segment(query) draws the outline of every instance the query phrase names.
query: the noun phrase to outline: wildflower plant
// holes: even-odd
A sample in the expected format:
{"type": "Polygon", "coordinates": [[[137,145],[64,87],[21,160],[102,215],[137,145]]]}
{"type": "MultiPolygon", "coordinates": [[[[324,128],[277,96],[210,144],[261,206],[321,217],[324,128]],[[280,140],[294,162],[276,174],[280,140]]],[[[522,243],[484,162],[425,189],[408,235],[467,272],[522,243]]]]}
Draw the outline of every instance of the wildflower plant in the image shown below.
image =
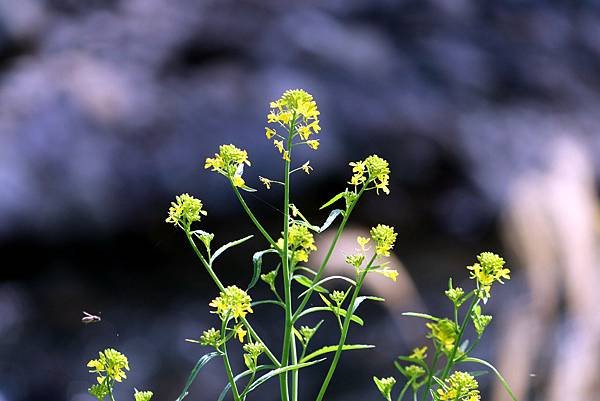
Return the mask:
{"type": "Polygon", "coordinates": [[[198,227],[205,212],[201,201],[186,194],[177,197],[169,211],[166,221],[181,229],[190,245],[217,287],[219,294],[209,304],[219,323],[216,327],[206,329],[198,338],[187,340],[213,349],[200,359],[179,398],[185,397],[200,368],[212,358],[221,358],[227,379],[220,401],[230,394],[235,401],[246,400],[251,392],[271,378],[279,378],[281,401],[299,401],[299,370],[324,361],[331,355],[329,367],[316,397],[317,401],[323,400],[343,351],[372,348],[365,344],[346,344],[350,324],[363,324],[363,320],[355,312],[364,300],[383,301],[380,297],[358,296],[367,275],[372,273],[381,274],[395,280],[398,274],[387,262],[397,236],[393,227],[382,224],[373,227],[368,238],[358,237],[356,253],[348,258],[350,277],[338,276],[324,277],[325,270],[351,214],[362,197],[371,190],[376,195],[389,194],[390,169],[387,161],[375,154],[351,164],[350,185],[324,204],[322,210],[340,204],[340,208],[332,210],[323,225],[313,225],[290,199],[292,176],[298,173],[310,174],[313,169],[309,161],[296,162],[296,149],[304,146],[316,152],[320,144],[320,113],[313,97],[304,90],[287,90],[278,100],[270,102],[265,135],[281,158],[283,178],[258,177],[267,190],[280,186],[283,190],[283,220],[280,235],[274,236],[267,231],[245,201],[243,193],[257,191],[246,184],[243,168],[251,166],[248,152],[232,144],[220,146],[218,152],[205,160],[205,168],[224,176],[236,198],[266,244],[266,248],[255,253],[252,259],[253,277],[246,289],[233,285],[225,285],[218,276],[215,269],[219,256],[225,251],[248,240],[251,235],[213,250],[214,235],[198,227]],[[251,323],[252,313],[267,304],[280,306],[284,321],[280,345],[265,341],[251,323]],[[314,314],[330,314],[340,331],[337,343],[316,349],[310,343],[325,320],[311,327],[303,321],[314,314]],[[317,250],[316,236],[334,224],[336,219],[342,219],[322,261],[315,261],[312,255],[317,250]],[[249,292],[260,280],[270,289],[274,299],[254,301],[249,292]],[[241,359],[246,370],[233,372],[231,341],[243,344],[241,359]],[[274,258],[278,267],[262,273],[263,258],[274,258]],[[343,284],[346,289],[331,291],[325,287],[334,280],[343,284]],[[319,305],[308,307],[311,301],[319,305]]]}
{"type": "MultiPolygon", "coordinates": [[[[482,371],[472,372],[457,369],[461,364],[482,365],[493,372],[498,378],[511,399],[517,401],[506,381],[493,365],[484,360],[470,356],[492,320],[492,316],[482,314],[482,304],[486,304],[490,298],[493,284],[510,278],[510,270],[506,268],[504,259],[496,254],[489,252],[483,252],[477,256],[477,262],[466,268],[471,272],[470,277],[474,282],[474,288],[467,293],[462,287],[454,287],[451,278],[444,294],[453,306],[453,315],[448,318],[421,313],[405,313],[403,315],[426,319],[427,337],[434,348],[429,352],[430,346],[426,345],[415,349],[407,356],[401,356],[393,363],[404,379],[404,385],[398,392],[396,400],[402,401],[410,390],[413,400],[456,401],[480,401],[481,397],[478,382],[474,377],[482,371]],[[475,338],[471,341],[465,338],[466,329],[469,325],[475,332],[475,338]],[[428,359],[428,353],[433,355],[428,359]]],[[[396,381],[391,378],[381,379],[374,377],[375,384],[384,398],[389,401],[396,381]]]]}
{"type": "MultiPolygon", "coordinates": [[[[196,362],[177,400],[182,401],[202,368],[212,359],[220,359],[227,379],[218,401],[231,397],[236,401],[245,401],[253,391],[270,379],[279,379],[280,401],[299,401],[300,372],[318,363],[327,363],[328,367],[316,395],[303,395],[302,399],[324,400],[343,352],[371,348],[372,345],[346,343],[351,325],[363,325],[365,321],[356,314],[363,301],[384,301],[380,298],[359,294],[368,275],[379,274],[396,282],[399,273],[389,262],[397,237],[396,229],[383,223],[372,227],[368,236],[356,237],[356,250],[345,258],[349,274],[345,276],[325,276],[326,269],[352,213],[365,195],[389,195],[390,167],[386,160],[374,154],[348,164],[351,169],[346,187],[321,206],[321,210],[336,206],[321,225],[314,225],[291,200],[292,176],[298,173],[310,174],[313,169],[309,161],[296,161],[297,148],[305,147],[316,152],[320,145],[320,113],[313,97],[304,90],[288,90],[277,100],[270,102],[265,133],[281,160],[282,178],[258,177],[267,190],[279,187],[283,190],[281,231],[277,237],[268,232],[246,202],[243,193],[258,191],[248,185],[243,170],[252,165],[247,151],[232,144],[221,145],[215,155],[205,159],[204,168],[222,175],[265,244],[265,248],[254,253],[251,263],[253,276],[245,288],[223,283],[216,272],[220,255],[250,239],[252,235],[215,247],[215,236],[200,225],[207,214],[202,201],[188,194],[178,195],[168,210],[166,221],[181,230],[198,259],[216,286],[217,294],[208,305],[216,323],[189,341],[211,349],[196,362]],[[253,313],[268,305],[276,305],[284,316],[280,342],[264,338],[252,324],[253,313]],[[305,319],[316,314],[330,317],[337,328],[337,340],[331,345],[315,348],[312,344],[325,320],[309,326],[305,319]],[[314,253],[317,249],[316,237],[340,219],[336,231],[321,260],[315,260],[314,253]],[[268,287],[273,298],[256,300],[249,293],[259,283],[268,287]],[[276,268],[263,272],[263,259],[268,259],[276,268]],[[334,291],[327,288],[332,282],[338,283],[334,291]]],[[[476,383],[469,373],[449,375],[454,365],[464,362],[488,363],[468,356],[473,346],[460,345],[468,321],[474,325],[479,339],[492,318],[483,314],[479,303],[489,300],[492,284],[510,278],[501,258],[485,252],[469,269],[477,287],[468,293],[451,285],[446,294],[455,307],[454,319],[444,319],[422,314],[410,314],[428,319],[429,336],[435,349],[432,365],[427,363],[428,350],[426,346],[415,349],[408,357],[400,357],[409,365],[395,364],[407,381],[397,400],[402,400],[408,388],[412,389],[415,399],[418,392],[438,400],[477,401],[479,394],[476,383]],[[458,319],[458,309],[470,299],[470,306],[462,323],[458,319]],[[441,356],[447,357],[447,364],[441,369],[437,367],[441,356]]],[[[98,376],[98,383],[89,390],[101,401],[108,396],[113,400],[112,386],[123,379],[129,367],[126,358],[114,350],[108,350],[89,365],[98,376]]],[[[396,379],[390,377],[373,379],[384,398],[391,401],[396,379]]],[[[148,401],[152,393],[136,391],[135,401],[148,401]]]]}

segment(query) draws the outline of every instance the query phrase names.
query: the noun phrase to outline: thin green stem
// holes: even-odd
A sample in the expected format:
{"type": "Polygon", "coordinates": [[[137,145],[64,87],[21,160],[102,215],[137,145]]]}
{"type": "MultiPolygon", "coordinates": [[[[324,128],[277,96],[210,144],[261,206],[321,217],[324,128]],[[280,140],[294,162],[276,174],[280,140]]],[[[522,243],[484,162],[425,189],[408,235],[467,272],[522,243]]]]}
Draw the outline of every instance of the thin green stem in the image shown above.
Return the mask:
{"type": "Polygon", "coordinates": [[[406,392],[411,385],[412,385],[415,380],[414,378],[413,378],[408,381],[407,382],[402,389],[397,398],[397,401],[402,401],[406,392]]]}
{"type": "MultiPolygon", "coordinates": [[[[298,401],[299,379],[298,370],[293,370],[291,376],[291,386],[290,390],[291,394],[291,401],[298,401]]],[[[291,345],[291,364],[298,364],[297,350],[297,346],[295,337],[292,332],[291,345]]]]}
{"type": "Polygon", "coordinates": [[[237,387],[229,360],[227,352],[227,348],[226,344],[225,333],[227,327],[227,323],[228,317],[223,320],[221,328],[222,343],[222,352],[223,360],[228,380],[231,387],[232,392],[235,401],[240,401],[240,396],[237,387]]]}
{"type": "Polygon", "coordinates": [[[364,281],[369,270],[377,255],[375,254],[370,260],[363,272],[360,274],[351,298],[344,321],[343,327],[337,349],[332,362],[315,401],[322,401],[332,378],[342,353],[347,336],[351,319],[352,318],[355,306],[355,302],[364,281]]]}
{"type": "Polygon", "coordinates": [[[458,335],[453,348],[449,356],[444,369],[441,375],[440,380],[444,381],[447,377],[450,370],[454,364],[454,359],[456,355],[458,349],[468,321],[471,313],[474,307],[478,304],[480,300],[478,296],[475,296],[472,301],[466,314],[460,327],[458,335]]]}
{"type": "Polygon", "coordinates": [[[276,245],[275,241],[271,237],[260,223],[248,206],[238,189],[233,183],[230,178],[230,183],[232,187],[237,198],[242,206],[244,210],[256,227],[267,241],[268,241],[271,246],[275,247],[276,245]]]}
{"type": "Polygon", "coordinates": [[[431,367],[428,371],[427,379],[426,379],[424,392],[422,397],[422,401],[426,401],[431,385],[432,378],[435,373],[437,364],[440,356],[441,355],[440,351],[436,349],[436,351],[434,355],[431,367]]]}
{"type": "MultiPolygon", "coordinates": [[[[295,114],[294,114],[289,127],[286,148],[289,156],[285,159],[284,176],[284,201],[283,210],[284,214],[283,229],[283,248],[281,253],[282,261],[282,269],[284,293],[285,313],[285,320],[283,344],[282,348],[281,365],[284,367],[288,365],[292,336],[292,312],[291,277],[290,273],[288,241],[289,223],[290,177],[291,145],[294,132],[295,114]]],[[[281,401],[289,401],[288,382],[288,372],[286,371],[280,375],[280,385],[281,401]]]]}
{"type": "Polygon", "coordinates": [[[107,386],[109,391],[109,396],[111,401],[115,401],[115,399],[112,390],[113,385],[114,381],[110,382],[112,381],[108,378],[107,377],[108,382],[107,386]]]}

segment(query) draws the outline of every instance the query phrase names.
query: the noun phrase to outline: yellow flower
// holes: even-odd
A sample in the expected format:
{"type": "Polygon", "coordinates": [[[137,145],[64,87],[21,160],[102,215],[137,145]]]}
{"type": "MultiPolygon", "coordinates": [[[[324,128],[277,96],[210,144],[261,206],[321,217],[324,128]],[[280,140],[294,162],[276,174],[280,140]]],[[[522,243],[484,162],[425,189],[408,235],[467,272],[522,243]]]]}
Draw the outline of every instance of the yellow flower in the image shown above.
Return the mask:
{"type": "Polygon", "coordinates": [[[184,229],[189,229],[192,223],[201,220],[201,216],[207,215],[207,212],[203,210],[203,205],[201,201],[186,193],[176,196],[176,201],[172,202],[168,212],[168,216],[165,221],[168,223],[172,223],[184,229]]]}
{"type": "Polygon", "coordinates": [[[366,246],[370,240],[370,238],[359,236],[357,237],[357,241],[362,250],[364,251],[366,246]]]}
{"type": "Polygon", "coordinates": [[[235,330],[235,335],[239,340],[242,344],[244,341],[244,339],[247,333],[248,332],[243,329],[242,325],[239,325],[235,330]]]}
{"type": "Polygon", "coordinates": [[[393,247],[397,237],[397,233],[395,233],[394,228],[390,226],[380,224],[370,230],[371,239],[372,238],[376,244],[375,253],[380,256],[390,256],[390,251],[393,247]]]}
{"type": "Polygon", "coordinates": [[[376,155],[371,155],[363,161],[351,162],[353,175],[348,183],[355,186],[363,184],[368,184],[372,183],[373,187],[369,187],[366,189],[375,189],[378,194],[381,189],[385,194],[389,194],[389,177],[390,171],[388,162],[376,155]]]}
{"type": "Polygon", "coordinates": [[[504,259],[498,255],[491,252],[483,252],[477,256],[478,261],[479,262],[467,267],[471,272],[470,277],[476,280],[480,290],[478,296],[485,301],[489,298],[492,284],[497,281],[502,284],[504,283],[503,279],[510,279],[510,270],[504,267],[505,263],[504,259]]]}
{"type": "Polygon", "coordinates": [[[290,159],[289,152],[286,150],[284,151],[282,156],[283,160],[290,161],[290,159]]]}
{"type": "Polygon", "coordinates": [[[266,178],[261,176],[259,176],[259,180],[264,184],[267,189],[269,189],[271,188],[272,180],[266,178]]]}
{"type": "MultiPolygon", "coordinates": [[[[305,225],[294,223],[288,228],[288,248],[293,254],[293,262],[307,262],[308,260],[309,253],[317,249],[315,243],[313,234],[310,231],[305,225]]],[[[277,247],[282,250],[284,242],[282,237],[277,242],[277,247]]]]}
{"type": "Polygon", "coordinates": [[[480,401],[480,393],[478,389],[478,383],[471,374],[464,372],[456,371],[445,381],[445,386],[437,390],[440,401],[480,401]]]}
{"type": "Polygon", "coordinates": [[[452,351],[455,345],[456,340],[458,332],[456,324],[452,321],[448,319],[441,319],[434,323],[427,323],[426,325],[431,331],[426,337],[433,339],[437,346],[439,346],[443,352],[448,353],[452,351]]]}
{"type": "Polygon", "coordinates": [[[317,150],[320,144],[319,140],[308,140],[306,142],[309,147],[314,150],[317,150]]]}
{"type": "Polygon", "coordinates": [[[222,320],[228,317],[233,317],[236,321],[240,318],[244,318],[247,313],[254,313],[250,305],[252,301],[250,296],[243,290],[234,285],[226,287],[222,293],[221,291],[219,296],[210,302],[209,306],[216,308],[216,312],[222,320]]]}
{"type": "Polygon", "coordinates": [[[237,175],[235,175],[232,180],[234,186],[239,187],[243,187],[245,184],[245,182],[241,176],[237,175]]]}
{"type": "Polygon", "coordinates": [[[276,148],[278,149],[279,153],[283,153],[284,149],[284,145],[282,140],[273,140],[273,142],[276,148]]]}
{"type": "MultiPolygon", "coordinates": [[[[320,113],[312,96],[303,90],[297,89],[295,90],[288,90],[284,92],[280,99],[270,102],[270,109],[267,115],[267,119],[269,123],[278,123],[288,130],[288,133],[293,136],[299,136],[301,140],[313,149],[318,149],[318,140],[309,140],[313,135],[318,133],[321,129],[318,117],[320,113]]],[[[275,134],[274,130],[267,129],[266,134],[267,138],[271,139],[275,134]]],[[[283,154],[283,149],[279,151],[283,154]]]]}
{"type": "Polygon", "coordinates": [[[375,269],[370,271],[383,275],[385,277],[389,278],[393,281],[396,282],[399,274],[397,270],[393,269],[384,268],[382,269],[375,269]]]}
{"type": "Polygon", "coordinates": [[[118,382],[120,382],[127,377],[125,371],[125,370],[129,370],[128,360],[125,355],[114,349],[109,348],[99,353],[99,359],[90,360],[87,365],[91,369],[90,373],[98,373],[98,381],[101,385],[104,380],[107,377],[118,382]],[[104,373],[106,376],[101,375],[104,373]]]}
{"type": "Polygon", "coordinates": [[[428,346],[424,346],[419,348],[414,348],[409,358],[414,359],[420,360],[424,360],[427,356],[427,352],[428,346]]]}
{"type": "Polygon", "coordinates": [[[310,174],[310,172],[314,169],[309,165],[310,161],[306,161],[301,167],[301,168],[306,174],[310,174]]]}
{"type": "Polygon", "coordinates": [[[268,127],[265,127],[266,133],[265,131],[266,138],[270,140],[275,134],[276,136],[276,131],[268,127]]]}

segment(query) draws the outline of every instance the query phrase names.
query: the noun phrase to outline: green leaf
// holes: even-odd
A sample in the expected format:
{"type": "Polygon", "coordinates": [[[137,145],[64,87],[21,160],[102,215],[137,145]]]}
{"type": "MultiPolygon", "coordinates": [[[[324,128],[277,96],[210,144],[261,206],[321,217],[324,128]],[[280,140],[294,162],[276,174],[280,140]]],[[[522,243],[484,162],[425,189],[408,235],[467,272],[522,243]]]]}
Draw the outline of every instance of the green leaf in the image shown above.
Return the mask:
{"type": "Polygon", "coordinates": [[[202,356],[198,361],[195,366],[192,370],[190,374],[182,391],[176,401],[181,401],[188,395],[188,391],[191,385],[194,381],[202,368],[212,359],[220,355],[218,352],[212,352],[202,356]]]}
{"type": "Polygon", "coordinates": [[[467,362],[477,363],[485,366],[492,370],[500,381],[505,390],[510,397],[513,401],[517,401],[517,399],[510,388],[510,387],[504,378],[494,366],[490,363],[484,360],[477,358],[472,357],[468,357],[461,360],[460,363],[469,363],[467,362]]]}
{"type": "Polygon", "coordinates": [[[253,276],[249,285],[247,289],[248,290],[255,286],[259,279],[261,274],[262,262],[263,255],[270,253],[279,253],[276,249],[271,248],[254,253],[253,258],[253,276]]]}
{"type": "Polygon", "coordinates": [[[212,256],[210,260],[211,265],[217,258],[219,256],[226,250],[230,248],[238,245],[248,240],[254,236],[250,235],[241,239],[230,242],[222,246],[218,249],[215,252],[212,256]]]}
{"type": "MultiPolygon", "coordinates": [[[[349,278],[344,276],[334,275],[335,276],[330,276],[323,279],[314,284],[312,284],[312,280],[309,280],[310,282],[308,286],[308,289],[299,295],[298,298],[300,298],[305,295],[309,291],[314,289],[318,292],[324,292],[328,293],[329,291],[319,285],[324,283],[335,279],[339,279],[348,282],[354,286],[356,286],[356,282],[353,280],[349,278]],[[318,287],[324,290],[326,291],[319,291],[318,287]]],[[[301,276],[305,278],[307,277],[301,276]]]]}
{"type": "Polygon", "coordinates": [[[296,265],[295,270],[301,270],[306,271],[306,272],[315,276],[317,275],[317,272],[314,270],[305,266],[297,266],[296,265]]]}
{"type": "Polygon", "coordinates": [[[251,303],[251,307],[253,307],[264,304],[272,304],[277,305],[285,309],[285,304],[279,301],[275,300],[263,300],[259,301],[255,301],[251,303]]]}
{"type": "MultiPolygon", "coordinates": [[[[295,281],[304,286],[310,289],[313,283],[312,280],[305,276],[298,274],[292,277],[295,281]]],[[[323,287],[317,285],[317,286],[314,287],[314,290],[320,293],[329,293],[329,291],[323,287]]]]}
{"type": "Polygon", "coordinates": [[[340,209],[335,209],[330,212],[330,213],[328,217],[322,226],[319,228],[318,232],[321,233],[324,231],[333,223],[337,216],[342,215],[343,215],[344,211],[340,209]]]}
{"type": "MultiPolygon", "coordinates": [[[[231,387],[231,383],[228,383],[222,391],[217,401],[223,401],[225,398],[231,387]]],[[[237,382],[239,379],[249,375],[253,372],[249,370],[247,370],[243,372],[234,377],[234,382],[237,382]]],[[[275,367],[274,365],[260,365],[256,367],[256,372],[264,370],[271,369],[275,367]]]]}
{"type": "Polygon", "coordinates": [[[318,360],[309,362],[301,363],[296,364],[276,369],[271,371],[260,377],[251,385],[247,388],[246,394],[252,391],[265,382],[271,378],[285,372],[289,371],[298,370],[302,368],[310,366],[325,360],[324,358],[318,360]]]}
{"type": "Polygon", "coordinates": [[[435,317],[431,315],[423,313],[409,312],[405,312],[401,314],[404,316],[406,316],[417,317],[429,320],[436,321],[436,322],[440,320],[440,318],[435,317]]]}
{"type": "MultiPolygon", "coordinates": [[[[331,307],[313,307],[305,310],[297,316],[297,317],[296,321],[300,319],[302,317],[312,313],[325,311],[334,313],[334,312],[331,307]]],[[[360,317],[356,315],[352,315],[351,320],[353,322],[362,326],[364,325],[364,321],[360,317]]],[[[345,309],[340,308],[339,310],[339,314],[343,317],[345,317],[347,313],[345,309]]]]}
{"type": "Polygon", "coordinates": [[[352,312],[354,313],[362,302],[366,300],[370,300],[380,302],[384,302],[385,300],[384,298],[372,296],[360,296],[356,298],[352,312]]]}
{"type": "MultiPolygon", "coordinates": [[[[326,346],[321,348],[302,358],[299,362],[306,362],[319,356],[327,353],[336,352],[340,345],[332,345],[330,346],[326,346]]],[[[342,350],[343,351],[374,348],[374,345],[355,344],[353,345],[349,344],[347,345],[343,345],[342,350]]]]}
{"type": "Polygon", "coordinates": [[[340,192],[319,208],[319,210],[321,210],[331,205],[343,197],[345,193],[345,190],[344,192],[340,192]]]}

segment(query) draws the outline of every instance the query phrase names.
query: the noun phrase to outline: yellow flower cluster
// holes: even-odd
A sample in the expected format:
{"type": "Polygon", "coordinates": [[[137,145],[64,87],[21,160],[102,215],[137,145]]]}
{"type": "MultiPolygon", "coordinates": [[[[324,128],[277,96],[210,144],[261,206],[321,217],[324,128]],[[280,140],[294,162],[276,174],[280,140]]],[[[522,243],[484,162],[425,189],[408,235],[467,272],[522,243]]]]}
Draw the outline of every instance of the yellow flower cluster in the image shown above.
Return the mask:
{"type": "Polygon", "coordinates": [[[395,233],[394,228],[390,226],[380,224],[370,230],[371,239],[372,238],[376,244],[375,253],[379,256],[390,256],[390,251],[393,247],[397,237],[397,233],[395,233]]]}
{"type": "Polygon", "coordinates": [[[437,389],[439,400],[444,401],[480,401],[480,393],[478,389],[478,383],[471,374],[464,372],[456,371],[446,380],[444,388],[437,389]]]}
{"type": "Polygon", "coordinates": [[[209,306],[216,308],[215,312],[219,315],[221,319],[233,318],[237,321],[240,318],[244,318],[247,313],[252,313],[253,311],[250,305],[252,301],[250,296],[245,291],[234,285],[225,288],[222,293],[221,291],[219,296],[210,302],[209,306]]]}
{"type": "Polygon", "coordinates": [[[455,345],[458,332],[456,324],[452,321],[448,319],[441,319],[434,323],[427,323],[426,325],[431,331],[426,337],[433,339],[436,346],[440,347],[441,351],[447,353],[452,352],[455,345]]]}
{"type": "Polygon", "coordinates": [[[375,383],[378,389],[384,398],[389,401],[391,400],[391,392],[393,388],[396,383],[396,379],[392,377],[385,378],[381,378],[373,377],[375,383]]]}
{"type": "Polygon", "coordinates": [[[223,175],[232,180],[233,184],[237,187],[242,187],[246,184],[242,177],[243,169],[243,164],[250,166],[251,162],[249,161],[247,151],[238,148],[232,144],[227,145],[221,145],[219,148],[219,153],[216,153],[214,158],[207,158],[205,162],[205,169],[210,169],[223,175]]]}
{"type": "Polygon", "coordinates": [[[200,337],[200,344],[206,346],[212,346],[216,348],[219,344],[221,340],[221,335],[220,331],[219,331],[214,328],[210,328],[209,330],[204,331],[202,335],[200,337]]]}
{"type": "Polygon", "coordinates": [[[208,213],[202,209],[203,205],[201,201],[186,193],[176,196],[176,201],[172,202],[168,212],[168,216],[165,221],[171,223],[184,229],[189,229],[193,222],[201,220],[201,215],[205,215],[208,213]]]}
{"type": "MultiPolygon", "coordinates": [[[[314,237],[310,230],[305,225],[294,223],[288,228],[288,248],[293,254],[293,263],[302,262],[307,262],[309,254],[317,248],[315,244],[314,237]]],[[[277,242],[278,249],[283,249],[284,242],[282,237],[277,242]]]]}
{"type": "Polygon", "coordinates": [[[90,373],[98,373],[98,377],[97,379],[100,384],[105,383],[105,378],[119,382],[126,378],[125,370],[129,370],[129,366],[127,357],[115,349],[109,348],[103,351],[99,352],[99,358],[97,359],[90,360],[87,365],[90,369],[90,373]]]}
{"type": "Polygon", "coordinates": [[[412,352],[409,356],[409,358],[422,361],[427,357],[427,353],[428,347],[424,346],[419,348],[414,348],[412,352]]]}
{"type": "Polygon", "coordinates": [[[389,194],[389,173],[390,175],[389,163],[384,159],[376,155],[372,155],[361,161],[348,163],[352,167],[353,175],[348,183],[355,186],[362,185],[374,184],[374,186],[366,189],[376,189],[377,194],[381,189],[385,194],[389,194]]]}
{"type": "Polygon", "coordinates": [[[320,113],[315,102],[310,94],[303,90],[299,89],[285,91],[280,99],[271,102],[267,120],[270,123],[278,123],[288,132],[284,135],[280,135],[275,129],[269,127],[265,127],[265,134],[268,140],[272,140],[274,144],[284,159],[289,161],[289,149],[285,149],[283,140],[287,140],[288,135],[292,134],[293,137],[298,135],[303,143],[307,144],[311,149],[316,150],[319,146],[319,141],[310,137],[320,132],[319,117],[320,113]],[[274,139],[274,137],[282,138],[280,140],[274,139]]]}
{"type": "Polygon", "coordinates": [[[504,267],[505,263],[504,259],[498,255],[491,252],[483,252],[477,256],[478,261],[479,262],[467,267],[471,272],[470,278],[475,279],[477,282],[480,290],[478,296],[485,301],[489,298],[492,284],[496,281],[504,284],[503,279],[510,279],[510,270],[504,267]]]}
{"type": "Polygon", "coordinates": [[[153,396],[153,392],[151,391],[139,391],[136,389],[135,388],[134,399],[136,401],[150,401],[153,396]]]}

